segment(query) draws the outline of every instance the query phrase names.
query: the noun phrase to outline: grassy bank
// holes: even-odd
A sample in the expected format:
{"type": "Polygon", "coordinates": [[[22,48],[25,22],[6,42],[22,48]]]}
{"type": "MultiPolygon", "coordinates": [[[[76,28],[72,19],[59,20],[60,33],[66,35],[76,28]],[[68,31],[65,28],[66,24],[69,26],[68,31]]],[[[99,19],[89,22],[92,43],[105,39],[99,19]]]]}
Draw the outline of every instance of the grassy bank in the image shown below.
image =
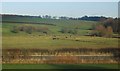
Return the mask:
{"type": "Polygon", "coordinates": [[[59,40],[54,40],[53,41],[52,36],[34,36],[30,35],[28,36],[3,36],[2,40],[3,48],[53,48],[51,49],[57,48],[55,49],[60,48],[79,48],[83,47],[88,48],[101,48],[114,47],[118,47],[118,39],[114,38],[110,38],[96,37],[80,36],[76,36],[65,38],[65,36],[59,36],[59,40]]]}
{"type": "Polygon", "coordinates": [[[2,68],[3,66],[3,69],[118,69],[118,65],[116,64],[3,64],[2,68]]]}

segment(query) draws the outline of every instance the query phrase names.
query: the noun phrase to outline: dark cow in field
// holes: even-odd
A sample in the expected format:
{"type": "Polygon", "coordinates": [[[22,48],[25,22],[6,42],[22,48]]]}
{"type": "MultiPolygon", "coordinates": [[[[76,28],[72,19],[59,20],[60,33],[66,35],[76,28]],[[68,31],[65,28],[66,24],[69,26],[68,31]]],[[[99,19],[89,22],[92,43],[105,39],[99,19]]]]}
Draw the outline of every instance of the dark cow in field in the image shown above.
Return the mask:
{"type": "Polygon", "coordinates": [[[91,36],[92,37],[97,36],[97,34],[89,34],[84,36],[91,36]]]}
{"type": "Polygon", "coordinates": [[[42,32],[45,34],[47,34],[47,32],[42,32]]]}
{"type": "Polygon", "coordinates": [[[58,40],[60,38],[55,37],[51,38],[54,40],[58,40]]]}

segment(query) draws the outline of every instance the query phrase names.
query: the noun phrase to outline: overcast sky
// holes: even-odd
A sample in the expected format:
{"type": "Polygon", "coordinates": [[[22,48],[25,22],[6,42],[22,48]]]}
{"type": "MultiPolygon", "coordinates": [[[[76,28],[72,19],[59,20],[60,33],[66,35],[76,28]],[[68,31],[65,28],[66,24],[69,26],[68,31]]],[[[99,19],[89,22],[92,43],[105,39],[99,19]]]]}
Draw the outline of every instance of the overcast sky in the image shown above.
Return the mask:
{"type": "Polygon", "coordinates": [[[102,16],[113,17],[117,17],[118,15],[118,2],[3,2],[2,5],[2,13],[11,14],[15,14],[30,15],[44,15],[59,16],[63,16],[76,17],[80,17],[85,15],[92,16],[102,16]]]}

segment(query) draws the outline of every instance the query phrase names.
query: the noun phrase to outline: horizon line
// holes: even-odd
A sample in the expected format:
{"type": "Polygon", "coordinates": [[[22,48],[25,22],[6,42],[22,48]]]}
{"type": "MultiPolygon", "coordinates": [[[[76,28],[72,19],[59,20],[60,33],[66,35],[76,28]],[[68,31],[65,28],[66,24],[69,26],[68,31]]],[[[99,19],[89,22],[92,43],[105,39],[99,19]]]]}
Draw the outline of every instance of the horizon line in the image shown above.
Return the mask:
{"type": "Polygon", "coordinates": [[[113,18],[119,18],[117,17],[108,16],[98,15],[85,15],[77,17],[69,16],[64,16],[66,15],[62,16],[64,15],[59,16],[46,14],[42,15],[38,14],[40,15],[36,15],[26,14],[21,14],[9,13],[0,13],[0,15],[15,15],[28,16],[45,16],[46,15],[54,17],[54,16],[59,17],[67,17],[71,18],[69,17],[76,18],[80,18],[85,16],[92,17],[100,17],[113,18]]]}

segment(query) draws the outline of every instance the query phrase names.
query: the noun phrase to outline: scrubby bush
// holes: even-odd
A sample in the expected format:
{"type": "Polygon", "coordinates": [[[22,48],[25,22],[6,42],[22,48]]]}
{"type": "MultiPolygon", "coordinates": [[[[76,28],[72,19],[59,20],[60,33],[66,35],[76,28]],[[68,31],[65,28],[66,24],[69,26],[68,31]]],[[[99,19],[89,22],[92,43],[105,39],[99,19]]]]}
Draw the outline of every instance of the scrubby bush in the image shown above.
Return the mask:
{"type": "Polygon", "coordinates": [[[105,27],[102,25],[97,25],[94,30],[93,29],[92,35],[94,35],[102,37],[112,37],[113,31],[112,27],[111,26],[105,27]]]}
{"type": "Polygon", "coordinates": [[[112,37],[113,31],[112,27],[110,26],[108,26],[107,29],[106,36],[108,37],[112,37]]]}
{"type": "Polygon", "coordinates": [[[36,28],[37,33],[38,32],[41,32],[47,34],[49,31],[50,30],[46,27],[40,27],[36,28]]]}
{"type": "Polygon", "coordinates": [[[20,32],[19,31],[19,28],[17,26],[13,26],[12,30],[11,31],[11,32],[16,33],[20,32]]]}
{"type": "Polygon", "coordinates": [[[117,17],[116,19],[110,18],[106,19],[108,20],[103,21],[103,24],[106,28],[110,26],[113,30],[114,33],[118,33],[119,31],[118,32],[119,28],[119,25],[117,17]]]}
{"type": "Polygon", "coordinates": [[[34,30],[32,26],[27,26],[26,30],[24,31],[27,33],[31,34],[34,30]]]}
{"type": "Polygon", "coordinates": [[[16,33],[20,32],[18,31],[29,33],[27,34],[31,34],[33,32],[41,32],[47,34],[49,31],[50,30],[46,27],[36,27],[28,25],[24,25],[20,26],[14,26],[11,31],[11,32],[16,33]]]}

